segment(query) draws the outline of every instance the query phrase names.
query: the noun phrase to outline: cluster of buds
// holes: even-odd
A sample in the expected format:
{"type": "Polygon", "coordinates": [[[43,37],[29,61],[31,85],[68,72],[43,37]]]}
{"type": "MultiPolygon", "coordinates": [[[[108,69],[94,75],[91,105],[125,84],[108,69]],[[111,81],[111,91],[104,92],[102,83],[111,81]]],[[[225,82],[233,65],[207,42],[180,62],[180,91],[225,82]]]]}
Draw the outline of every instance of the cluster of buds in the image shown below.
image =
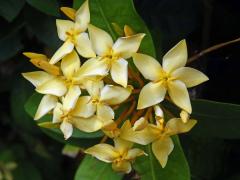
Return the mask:
{"type": "Polygon", "coordinates": [[[84,132],[90,133],[98,131],[102,131],[105,135],[102,141],[98,144],[85,150],[85,153],[90,154],[103,161],[112,164],[113,169],[119,172],[129,173],[131,170],[131,164],[137,156],[147,155],[144,151],[138,148],[132,148],[134,143],[145,145],[152,143],[152,150],[162,167],[166,165],[169,154],[173,151],[174,145],[171,136],[181,133],[188,132],[196,123],[197,121],[189,118],[192,111],[189,95],[187,89],[208,80],[204,74],[192,68],[184,67],[187,61],[187,49],[185,40],[181,41],[168,52],[163,58],[161,67],[159,62],[149,55],[138,53],[141,42],[145,35],[144,33],[135,33],[126,25],[124,37],[119,37],[114,43],[111,36],[105,31],[91,24],[90,23],[90,14],[88,2],[86,0],[77,11],[71,8],[64,7],[60,9],[72,20],[56,20],[57,30],[58,36],[60,40],[64,41],[63,45],[57,50],[51,58],[41,54],[29,52],[24,53],[34,65],[42,70],[38,71],[23,73],[23,76],[34,85],[37,92],[44,95],[39,105],[36,113],[34,119],[38,120],[48,113],[52,113],[52,123],[58,124],[66,140],[71,137],[74,127],[84,132]],[[160,103],[166,99],[180,108],[182,111],[179,118],[164,119],[164,114],[168,112],[160,103]],[[121,107],[125,107],[125,110],[116,118],[115,111],[121,107]],[[106,143],[107,138],[114,140],[114,146],[106,143]],[[133,59],[134,68],[127,63],[133,59]],[[151,81],[145,85],[146,80],[151,81]],[[87,60],[82,62],[82,58],[87,60]]]}

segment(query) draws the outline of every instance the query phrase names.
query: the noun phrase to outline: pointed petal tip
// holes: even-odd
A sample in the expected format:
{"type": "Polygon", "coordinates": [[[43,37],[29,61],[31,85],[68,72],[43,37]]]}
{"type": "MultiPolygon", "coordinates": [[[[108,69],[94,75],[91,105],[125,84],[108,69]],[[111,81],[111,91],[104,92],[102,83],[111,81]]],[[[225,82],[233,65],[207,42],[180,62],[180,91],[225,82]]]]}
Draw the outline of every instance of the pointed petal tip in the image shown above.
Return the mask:
{"type": "Polygon", "coordinates": [[[143,38],[147,35],[144,33],[139,33],[140,37],[143,38]]]}
{"type": "Polygon", "coordinates": [[[23,52],[22,54],[27,57],[29,58],[29,53],[31,52],[23,52]]]}

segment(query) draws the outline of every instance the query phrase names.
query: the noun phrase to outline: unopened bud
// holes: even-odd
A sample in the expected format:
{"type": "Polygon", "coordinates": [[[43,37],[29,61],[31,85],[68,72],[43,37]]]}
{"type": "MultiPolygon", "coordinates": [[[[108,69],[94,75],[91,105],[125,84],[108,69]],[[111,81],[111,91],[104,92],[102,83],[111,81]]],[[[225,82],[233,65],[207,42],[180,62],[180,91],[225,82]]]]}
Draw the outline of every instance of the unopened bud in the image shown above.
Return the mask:
{"type": "Polygon", "coordinates": [[[181,120],[182,118],[183,123],[187,123],[187,122],[189,119],[189,113],[188,113],[184,110],[182,110],[180,114],[181,120]]]}
{"type": "Polygon", "coordinates": [[[155,105],[154,108],[156,118],[157,117],[163,118],[164,115],[162,110],[159,105],[155,105]]]}
{"type": "Polygon", "coordinates": [[[139,131],[144,129],[148,124],[148,123],[144,117],[142,117],[136,121],[133,126],[133,130],[135,131],[139,131]]]}

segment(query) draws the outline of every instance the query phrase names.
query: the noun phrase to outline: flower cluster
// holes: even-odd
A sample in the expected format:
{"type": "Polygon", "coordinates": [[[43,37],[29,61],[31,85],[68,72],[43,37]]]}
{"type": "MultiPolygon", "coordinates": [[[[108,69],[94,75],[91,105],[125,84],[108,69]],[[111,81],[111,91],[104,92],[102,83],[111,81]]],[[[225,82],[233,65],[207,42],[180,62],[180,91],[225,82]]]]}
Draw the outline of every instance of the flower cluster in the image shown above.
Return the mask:
{"type": "Polygon", "coordinates": [[[47,114],[52,113],[52,123],[58,124],[63,134],[65,139],[70,138],[75,127],[81,131],[89,133],[101,130],[105,135],[102,141],[98,144],[85,150],[85,153],[90,154],[101,160],[111,164],[114,170],[127,173],[131,172],[131,162],[137,157],[143,155],[148,155],[142,150],[137,148],[133,148],[134,143],[145,145],[152,143],[152,151],[163,167],[166,165],[169,154],[173,151],[174,145],[171,136],[181,133],[188,132],[196,123],[197,121],[189,118],[192,111],[189,96],[187,89],[208,80],[204,74],[192,68],[185,67],[187,59],[187,49],[185,40],[181,41],[174,47],[163,57],[162,67],[159,62],[149,55],[138,53],[141,42],[145,35],[144,33],[136,33],[127,25],[124,29],[125,33],[124,37],[120,37],[114,42],[111,36],[105,31],[97,27],[90,23],[90,15],[88,1],[85,1],[77,11],[71,8],[64,7],[60,9],[72,20],[56,20],[58,38],[64,42],[51,58],[41,54],[29,52],[23,54],[31,60],[29,61],[41,70],[27,73],[23,73],[23,76],[34,85],[37,92],[44,95],[39,105],[36,113],[34,119],[38,120],[47,114]],[[165,119],[164,114],[169,112],[163,109],[161,102],[165,99],[177,106],[181,109],[180,118],[171,118],[165,119]],[[115,113],[121,107],[125,107],[125,111],[117,118],[115,113]],[[105,143],[107,138],[113,139],[114,146],[105,143]],[[135,68],[127,64],[132,57],[135,68]],[[144,85],[143,77],[151,82],[144,85]],[[135,108],[136,101],[138,101],[137,108],[135,108]],[[136,72],[136,68],[142,75],[136,72]],[[88,59],[83,62],[82,59],[88,59]]]}

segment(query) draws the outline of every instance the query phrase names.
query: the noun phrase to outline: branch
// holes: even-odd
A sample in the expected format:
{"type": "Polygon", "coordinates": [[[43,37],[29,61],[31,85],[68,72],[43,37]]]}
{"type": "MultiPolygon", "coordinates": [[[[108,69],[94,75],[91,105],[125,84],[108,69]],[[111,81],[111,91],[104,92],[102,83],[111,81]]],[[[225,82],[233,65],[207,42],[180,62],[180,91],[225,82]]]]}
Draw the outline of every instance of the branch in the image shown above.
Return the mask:
{"type": "Polygon", "coordinates": [[[231,44],[238,42],[240,42],[240,38],[238,38],[227,42],[221,43],[208,48],[195,55],[194,55],[188,59],[187,65],[188,64],[189,64],[193,62],[199,58],[207,54],[208,53],[212,52],[213,51],[224,47],[231,44]]]}

